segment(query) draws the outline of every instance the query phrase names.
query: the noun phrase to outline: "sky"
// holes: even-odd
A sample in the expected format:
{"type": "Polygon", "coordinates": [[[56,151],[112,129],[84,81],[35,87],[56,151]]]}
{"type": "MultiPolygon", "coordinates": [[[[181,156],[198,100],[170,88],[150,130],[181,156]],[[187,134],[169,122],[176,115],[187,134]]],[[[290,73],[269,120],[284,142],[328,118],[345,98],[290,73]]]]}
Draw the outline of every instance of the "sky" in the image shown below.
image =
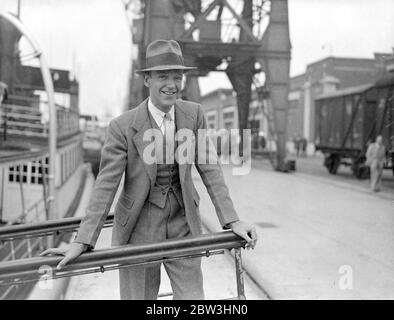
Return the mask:
{"type": "MultiPolygon", "coordinates": [[[[121,113],[127,98],[128,82],[131,64],[131,33],[121,0],[21,0],[21,19],[43,51],[50,67],[70,70],[75,73],[80,85],[80,112],[102,116],[108,114],[115,116],[121,113]]],[[[11,12],[15,12],[17,0],[0,0],[0,11],[2,5],[11,12]]]]}
{"type": "MultiPolygon", "coordinates": [[[[130,28],[121,0],[21,0],[22,5],[21,18],[39,44],[51,67],[67,69],[75,73],[80,83],[80,107],[81,113],[95,114],[99,116],[108,115],[116,116],[122,112],[127,100],[128,80],[130,75],[132,48],[130,28]]],[[[288,0],[289,10],[289,25],[292,47],[291,76],[303,73],[307,64],[317,61],[328,56],[373,58],[374,52],[391,52],[394,45],[394,0],[288,0]]],[[[224,73],[211,73],[208,77],[200,78],[199,83],[203,94],[218,87],[231,87],[224,73]]],[[[0,0],[0,10],[15,12],[17,0],[0,0]]]]}
{"type": "MultiPolygon", "coordinates": [[[[320,60],[329,56],[363,58],[373,58],[374,52],[383,52],[388,53],[393,52],[394,44],[394,0],[288,0],[290,41],[292,46],[290,70],[290,75],[294,76],[304,73],[308,64],[320,60]]],[[[209,79],[200,79],[201,93],[213,90],[212,83],[219,83],[228,88],[232,88],[225,75],[220,73],[216,73],[209,79]]]]}

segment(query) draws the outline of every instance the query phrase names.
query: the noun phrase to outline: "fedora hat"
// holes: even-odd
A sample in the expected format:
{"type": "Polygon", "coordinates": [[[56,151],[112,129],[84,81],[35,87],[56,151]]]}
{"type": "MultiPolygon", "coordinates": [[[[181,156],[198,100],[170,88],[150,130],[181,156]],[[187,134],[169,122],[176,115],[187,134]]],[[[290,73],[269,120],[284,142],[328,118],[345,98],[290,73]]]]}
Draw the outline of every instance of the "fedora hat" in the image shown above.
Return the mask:
{"type": "Polygon", "coordinates": [[[184,65],[184,61],[181,50],[180,46],[177,41],[171,40],[155,40],[149,44],[146,51],[146,55],[145,68],[140,70],[135,71],[139,74],[150,71],[173,70],[188,70],[197,69],[194,67],[188,67],[184,65]]]}

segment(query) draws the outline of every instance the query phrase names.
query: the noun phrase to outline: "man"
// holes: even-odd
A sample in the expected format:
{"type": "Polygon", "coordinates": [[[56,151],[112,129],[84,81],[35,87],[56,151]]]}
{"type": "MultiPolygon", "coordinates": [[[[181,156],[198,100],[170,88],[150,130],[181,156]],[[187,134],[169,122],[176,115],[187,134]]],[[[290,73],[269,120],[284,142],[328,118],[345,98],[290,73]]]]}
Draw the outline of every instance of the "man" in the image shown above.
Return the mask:
{"type": "MultiPolygon", "coordinates": [[[[123,173],[125,173],[123,189],[115,210],[112,241],[112,245],[119,245],[158,242],[166,239],[187,237],[199,235],[202,231],[200,218],[198,210],[199,196],[192,182],[190,163],[178,163],[174,156],[177,142],[174,138],[175,132],[186,129],[197,137],[197,130],[206,129],[206,122],[200,105],[177,99],[181,89],[183,72],[193,68],[184,66],[182,54],[179,44],[175,41],[157,40],[148,45],[146,53],[146,68],[137,72],[144,75],[144,84],[149,88],[149,98],[133,109],[112,120],[109,125],[105,144],[102,151],[100,169],[86,215],[81,224],[76,238],[68,250],[49,249],[41,255],[52,253],[66,255],[59,264],[60,268],[89,248],[93,249],[112,203],[123,173]],[[156,159],[165,161],[151,161],[150,148],[153,142],[146,136],[151,136],[151,132],[155,133],[154,143],[156,159]]],[[[220,222],[223,228],[229,228],[248,241],[247,247],[254,248],[257,238],[255,229],[247,223],[240,221],[231,201],[219,164],[206,164],[197,160],[202,150],[197,150],[195,164],[213,202],[220,222]]],[[[170,279],[175,299],[204,299],[201,266],[201,258],[192,258],[163,263],[170,279]]],[[[152,266],[133,267],[119,270],[121,299],[156,299],[160,284],[160,264],[152,266]]]]}
{"type": "Polygon", "coordinates": [[[8,87],[5,83],[0,81],[0,106],[1,104],[1,103],[7,99],[8,87]]]}
{"type": "Polygon", "coordinates": [[[393,174],[394,174],[394,135],[390,137],[390,146],[389,153],[391,157],[391,161],[393,174]]]}
{"type": "Polygon", "coordinates": [[[298,135],[294,137],[293,141],[296,152],[296,156],[299,157],[300,153],[300,149],[301,137],[298,135]]]}
{"type": "Polygon", "coordinates": [[[367,160],[366,163],[370,168],[370,173],[371,189],[376,192],[380,191],[381,187],[381,182],[383,169],[386,153],[386,149],[383,143],[383,139],[381,135],[378,135],[374,143],[371,143],[368,147],[366,155],[367,160]]]}
{"type": "Polygon", "coordinates": [[[307,152],[306,151],[308,142],[306,138],[304,137],[300,139],[300,147],[302,151],[302,156],[305,157],[307,156],[307,152]]]}

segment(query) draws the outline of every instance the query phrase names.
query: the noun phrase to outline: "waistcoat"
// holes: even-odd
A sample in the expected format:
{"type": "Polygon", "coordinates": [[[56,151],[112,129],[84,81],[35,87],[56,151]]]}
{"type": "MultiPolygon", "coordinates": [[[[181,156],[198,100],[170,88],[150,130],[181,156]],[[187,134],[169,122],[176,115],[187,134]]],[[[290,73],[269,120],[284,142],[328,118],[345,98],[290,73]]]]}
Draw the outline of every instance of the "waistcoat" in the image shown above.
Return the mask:
{"type": "MultiPolygon", "coordinates": [[[[174,163],[165,163],[165,158],[163,163],[157,163],[157,171],[156,180],[154,186],[150,191],[148,200],[159,207],[164,208],[168,194],[168,192],[174,192],[175,196],[182,207],[183,207],[183,201],[179,176],[179,165],[174,158],[174,163]]],[[[149,111],[149,118],[152,128],[157,129],[161,131],[156,122],[149,111]]],[[[165,149],[164,143],[165,143],[163,136],[162,145],[155,140],[155,148],[165,149]]],[[[178,148],[176,140],[174,144],[174,149],[178,148]]],[[[175,130],[176,133],[176,127],[175,130]]],[[[174,152],[175,155],[175,149],[174,152]]]]}

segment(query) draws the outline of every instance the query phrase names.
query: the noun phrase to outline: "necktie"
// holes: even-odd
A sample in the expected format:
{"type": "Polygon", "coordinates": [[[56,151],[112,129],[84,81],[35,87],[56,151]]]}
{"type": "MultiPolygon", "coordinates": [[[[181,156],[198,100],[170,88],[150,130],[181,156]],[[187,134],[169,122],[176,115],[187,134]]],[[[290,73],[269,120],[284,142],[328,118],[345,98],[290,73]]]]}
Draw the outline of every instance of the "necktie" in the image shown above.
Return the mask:
{"type": "Polygon", "coordinates": [[[165,163],[169,164],[173,164],[174,162],[174,132],[175,127],[172,120],[171,116],[169,113],[165,113],[163,121],[164,125],[164,145],[165,163]]]}

